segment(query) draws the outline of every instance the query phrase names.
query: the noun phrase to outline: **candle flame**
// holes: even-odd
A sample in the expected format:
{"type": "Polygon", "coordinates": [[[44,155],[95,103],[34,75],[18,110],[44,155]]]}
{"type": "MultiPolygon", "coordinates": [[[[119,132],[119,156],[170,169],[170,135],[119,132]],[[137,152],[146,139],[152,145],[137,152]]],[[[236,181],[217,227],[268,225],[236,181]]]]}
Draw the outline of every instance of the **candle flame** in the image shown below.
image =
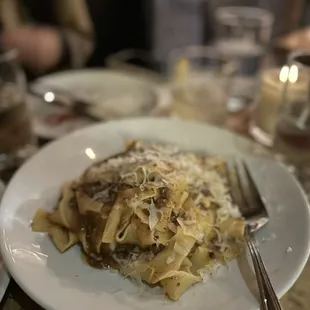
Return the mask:
{"type": "Polygon", "coordinates": [[[298,80],[298,74],[299,76],[298,68],[295,64],[290,67],[286,65],[287,66],[283,66],[281,70],[279,75],[279,79],[282,83],[286,83],[288,81],[291,83],[296,83],[298,80]]]}
{"type": "Polygon", "coordinates": [[[299,73],[298,68],[296,65],[292,65],[290,69],[289,78],[289,82],[291,83],[295,83],[297,82],[299,73]]]}

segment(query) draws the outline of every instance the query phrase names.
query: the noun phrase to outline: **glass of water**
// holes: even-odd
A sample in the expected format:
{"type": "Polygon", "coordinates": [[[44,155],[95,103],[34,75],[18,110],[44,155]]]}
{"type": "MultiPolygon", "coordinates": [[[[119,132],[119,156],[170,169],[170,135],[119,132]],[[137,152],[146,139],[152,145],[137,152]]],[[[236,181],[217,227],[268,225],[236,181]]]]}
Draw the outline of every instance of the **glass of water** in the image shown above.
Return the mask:
{"type": "Polygon", "coordinates": [[[220,126],[225,124],[227,113],[227,102],[231,78],[235,70],[234,63],[224,58],[214,47],[194,46],[173,50],[169,57],[170,86],[173,102],[175,115],[187,119],[191,119],[201,121],[205,121],[220,126]]]}
{"type": "Polygon", "coordinates": [[[244,107],[253,101],[253,96],[256,92],[258,74],[262,66],[269,42],[274,18],[272,14],[266,10],[254,7],[219,7],[216,12],[217,30],[217,38],[216,45],[220,52],[227,57],[235,60],[238,64],[238,70],[233,81],[229,103],[230,109],[235,110],[244,107]]]}
{"type": "Polygon", "coordinates": [[[0,53],[0,176],[4,179],[30,156],[36,151],[35,139],[32,131],[31,120],[26,104],[26,83],[24,75],[17,62],[17,51],[13,50],[0,53]]]}

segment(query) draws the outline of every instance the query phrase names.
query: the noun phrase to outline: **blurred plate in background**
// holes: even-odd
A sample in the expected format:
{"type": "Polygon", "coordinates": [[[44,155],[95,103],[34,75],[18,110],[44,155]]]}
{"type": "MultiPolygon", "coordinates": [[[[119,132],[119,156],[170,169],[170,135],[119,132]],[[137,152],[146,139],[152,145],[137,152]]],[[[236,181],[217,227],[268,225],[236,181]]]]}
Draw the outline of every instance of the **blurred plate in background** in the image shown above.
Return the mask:
{"type": "MultiPolygon", "coordinates": [[[[93,70],[80,70],[68,71],[54,74],[38,79],[31,87],[37,91],[44,92],[62,92],[67,94],[74,99],[79,99],[86,103],[89,103],[88,114],[93,117],[99,120],[107,120],[141,116],[153,116],[160,115],[169,110],[170,100],[168,93],[162,85],[153,81],[142,78],[136,75],[118,71],[95,69],[93,70]]],[[[30,97],[29,104],[33,114],[34,128],[35,133],[40,137],[48,139],[54,139],[74,130],[80,128],[84,127],[94,122],[92,119],[78,115],[71,110],[67,108],[47,103],[37,98],[30,97]]]]}

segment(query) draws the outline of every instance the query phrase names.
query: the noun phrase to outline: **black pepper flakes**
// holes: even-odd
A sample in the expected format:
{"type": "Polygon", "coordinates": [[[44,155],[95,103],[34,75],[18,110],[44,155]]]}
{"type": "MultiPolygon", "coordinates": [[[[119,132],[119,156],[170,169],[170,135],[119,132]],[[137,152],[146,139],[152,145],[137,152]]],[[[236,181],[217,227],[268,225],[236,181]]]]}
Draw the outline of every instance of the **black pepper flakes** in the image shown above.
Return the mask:
{"type": "Polygon", "coordinates": [[[166,187],[161,187],[163,188],[159,188],[158,193],[158,197],[155,201],[155,204],[156,208],[160,209],[165,207],[167,205],[169,196],[170,194],[170,189],[166,187]]]}
{"type": "Polygon", "coordinates": [[[150,251],[155,255],[156,255],[164,250],[165,246],[161,245],[163,244],[156,245],[154,244],[150,246],[150,251]]]}
{"type": "Polygon", "coordinates": [[[212,195],[209,189],[207,188],[203,188],[201,191],[202,194],[206,197],[212,196],[212,195]]]}
{"type": "Polygon", "coordinates": [[[178,215],[174,214],[176,213],[171,213],[170,217],[170,221],[177,226],[178,226],[178,220],[177,222],[178,215]]]}

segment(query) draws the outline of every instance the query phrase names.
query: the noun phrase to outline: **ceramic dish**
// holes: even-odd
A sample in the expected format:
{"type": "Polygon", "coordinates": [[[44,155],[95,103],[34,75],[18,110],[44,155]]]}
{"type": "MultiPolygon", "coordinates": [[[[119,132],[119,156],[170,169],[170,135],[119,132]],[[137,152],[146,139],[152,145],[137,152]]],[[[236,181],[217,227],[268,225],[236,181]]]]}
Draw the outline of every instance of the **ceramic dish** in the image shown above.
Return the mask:
{"type": "MultiPolygon", "coordinates": [[[[59,254],[47,235],[31,232],[30,223],[37,208],[52,210],[57,200],[61,184],[77,176],[94,161],[114,154],[124,149],[124,141],[134,138],[159,143],[174,144],[185,150],[209,152],[224,155],[244,156],[244,152],[251,149],[251,142],[225,131],[206,125],[177,120],[148,118],[109,122],[75,132],[47,146],[23,166],[12,179],[3,198],[0,213],[1,237],[1,250],[6,264],[13,277],[26,293],[47,310],[62,310],[73,309],[77,310],[106,308],[112,310],[146,309],[151,310],[163,309],[176,310],[184,309],[207,310],[253,310],[259,307],[252,290],[256,284],[249,257],[244,257],[230,263],[228,268],[222,268],[202,284],[197,284],[186,292],[178,302],[171,302],[153,289],[141,292],[137,286],[117,273],[93,269],[82,262],[79,247],[74,247],[64,254],[59,254]]],[[[256,234],[260,243],[262,256],[264,260],[272,282],[279,297],[286,293],[299,276],[308,258],[310,232],[309,207],[301,187],[285,168],[266,158],[247,158],[250,167],[260,191],[266,202],[270,218],[269,224],[256,234]]]]}

